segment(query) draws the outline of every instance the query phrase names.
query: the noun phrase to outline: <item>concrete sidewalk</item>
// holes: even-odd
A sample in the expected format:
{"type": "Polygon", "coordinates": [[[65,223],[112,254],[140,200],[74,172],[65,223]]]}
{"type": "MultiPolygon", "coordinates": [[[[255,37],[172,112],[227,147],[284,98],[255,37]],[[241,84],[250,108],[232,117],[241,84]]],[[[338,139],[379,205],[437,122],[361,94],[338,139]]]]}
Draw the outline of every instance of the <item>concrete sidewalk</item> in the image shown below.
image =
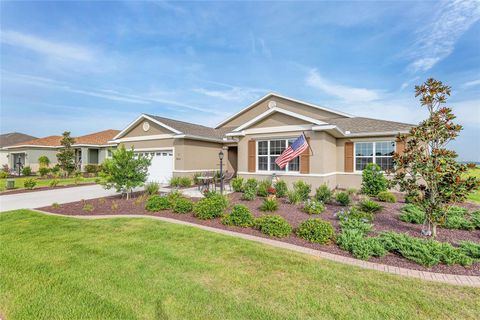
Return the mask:
{"type": "Polygon", "coordinates": [[[50,205],[53,203],[65,203],[77,201],[84,199],[90,199],[114,195],[118,193],[114,189],[108,190],[103,189],[103,187],[99,185],[89,185],[87,186],[82,186],[59,189],[54,190],[38,191],[6,195],[0,195],[0,211],[6,211],[26,208],[30,209],[42,207],[50,205]]]}

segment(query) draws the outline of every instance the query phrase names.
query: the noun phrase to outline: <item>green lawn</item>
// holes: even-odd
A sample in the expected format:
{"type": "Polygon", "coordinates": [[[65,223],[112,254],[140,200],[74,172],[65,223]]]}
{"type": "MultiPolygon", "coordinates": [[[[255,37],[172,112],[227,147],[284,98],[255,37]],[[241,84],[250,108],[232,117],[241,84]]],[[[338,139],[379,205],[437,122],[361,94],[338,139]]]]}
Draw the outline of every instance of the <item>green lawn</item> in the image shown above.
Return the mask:
{"type": "MultiPolygon", "coordinates": [[[[468,196],[468,200],[478,203],[480,203],[480,189],[473,193],[472,193],[468,196]]],[[[469,169],[468,174],[468,175],[476,177],[479,179],[480,179],[480,167],[478,167],[474,169],[469,169]]]]}
{"type": "Polygon", "coordinates": [[[194,228],[146,219],[128,219],[84,220],[43,215],[26,210],[20,210],[0,214],[0,311],[8,319],[281,319],[345,319],[349,318],[364,319],[458,319],[477,318],[480,307],[480,289],[457,287],[420,281],[340,264],[194,228]]]}
{"type": "MultiPolygon", "coordinates": [[[[23,189],[24,181],[29,178],[33,178],[31,177],[17,177],[19,178],[15,178],[15,189],[23,189]]],[[[37,184],[35,188],[49,186],[51,181],[54,179],[39,179],[37,176],[37,184]]],[[[73,178],[68,178],[64,179],[59,179],[58,178],[59,182],[58,186],[65,185],[70,185],[75,184],[75,179],[73,178]]],[[[6,189],[6,180],[8,179],[0,179],[0,191],[5,191],[6,189]]],[[[84,178],[79,182],[82,183],[90,183],[95,182],[96,178],[94,177],[92,178],[84,178]]]]}

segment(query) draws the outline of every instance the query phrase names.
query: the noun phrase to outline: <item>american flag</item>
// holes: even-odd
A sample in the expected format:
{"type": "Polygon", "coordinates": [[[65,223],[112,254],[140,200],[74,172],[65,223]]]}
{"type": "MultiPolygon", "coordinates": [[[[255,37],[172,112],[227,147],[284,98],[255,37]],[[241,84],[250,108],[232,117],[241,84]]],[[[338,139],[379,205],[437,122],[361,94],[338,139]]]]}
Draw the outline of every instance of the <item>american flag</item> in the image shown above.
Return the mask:
{"type": "Polygon", "coordinates": [[[299,137],[286,149],[284,151],[275,161],[276,164],[282,169],[284,168],[287,163],[298,156],[302,153],[308,148],[308,143],[303,133],[300,137],[299,137]]]}

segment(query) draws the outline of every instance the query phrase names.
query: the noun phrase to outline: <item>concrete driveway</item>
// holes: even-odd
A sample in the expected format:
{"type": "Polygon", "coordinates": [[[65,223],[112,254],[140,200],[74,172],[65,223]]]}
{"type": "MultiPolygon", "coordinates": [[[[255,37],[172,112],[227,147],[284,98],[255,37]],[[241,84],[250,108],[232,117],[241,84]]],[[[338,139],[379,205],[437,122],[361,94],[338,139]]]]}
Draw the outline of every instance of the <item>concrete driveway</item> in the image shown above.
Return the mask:
{"type": "Polygon", "coordinates": [[[65,203],[77,201],[84,199],[90,199],[114,195],[117,194],[114,189],[108,190],[103,189],[103,187],[99,185],[90,185],[86,186],[80,186],[61,189],[42,191],[37,191],[7,195],[0,195],[0,211],[6,211],[27,208],[37,208],[47,206],[53,203],[65,203]]]}

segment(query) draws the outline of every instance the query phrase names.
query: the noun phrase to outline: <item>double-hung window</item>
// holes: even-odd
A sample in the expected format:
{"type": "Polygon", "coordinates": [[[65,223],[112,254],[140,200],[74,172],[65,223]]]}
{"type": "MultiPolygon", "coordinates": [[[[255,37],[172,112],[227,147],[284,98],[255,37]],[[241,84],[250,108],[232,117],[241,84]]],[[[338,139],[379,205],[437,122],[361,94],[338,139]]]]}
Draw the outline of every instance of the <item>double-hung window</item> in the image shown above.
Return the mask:
{"type": "Polygon", "coordinates": [[[295,139],[273,139],[271,140],[261,140],[257,141],[257,171],[272,171],[295,172],[299,172],[299,157],[292,159],[282,170],[274,161],[282,154],[285,149],[293,143],[295,139]]]}
{"type": "Polygon", "coordinates": [[[365,168],[367,164],[371,163],[375,163],[380,166],[383,171],[393,169],[393,155],[395,151],[395,141],[382,141],[378,142],[355,142],[355,171],[361,171],[365,168]]]}

